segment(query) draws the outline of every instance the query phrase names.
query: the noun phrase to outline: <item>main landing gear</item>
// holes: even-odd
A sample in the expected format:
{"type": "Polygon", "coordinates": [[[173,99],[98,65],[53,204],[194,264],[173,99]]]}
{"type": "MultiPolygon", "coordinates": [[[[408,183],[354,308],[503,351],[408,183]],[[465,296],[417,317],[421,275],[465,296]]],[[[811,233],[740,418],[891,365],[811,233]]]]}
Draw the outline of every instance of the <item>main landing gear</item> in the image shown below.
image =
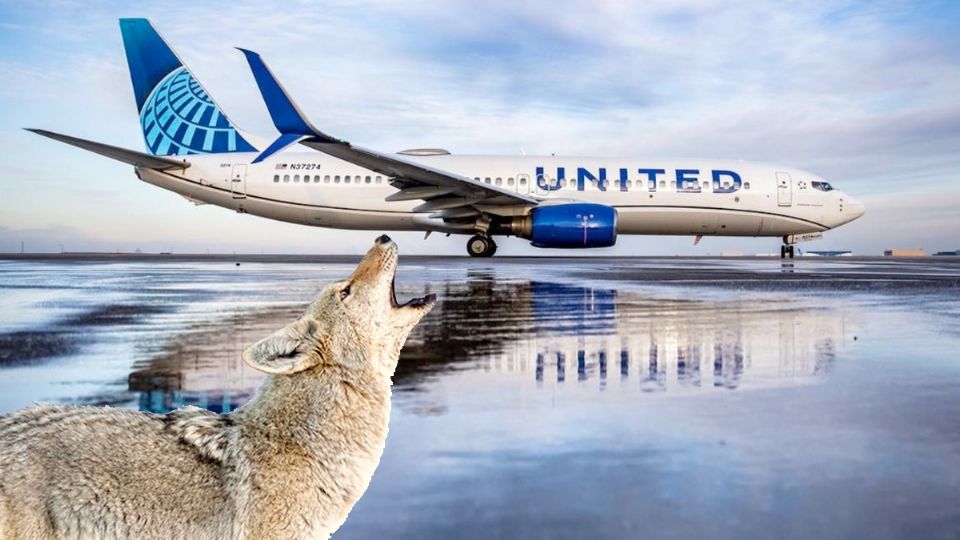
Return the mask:
{"type": "Polygon", "coordinates": [[[496,253],[497,245],[494,241],[493,238],[486,235],[477,234],[471,237],[467,243],[467,251],[471,257],[491,257],[496,253]]]}

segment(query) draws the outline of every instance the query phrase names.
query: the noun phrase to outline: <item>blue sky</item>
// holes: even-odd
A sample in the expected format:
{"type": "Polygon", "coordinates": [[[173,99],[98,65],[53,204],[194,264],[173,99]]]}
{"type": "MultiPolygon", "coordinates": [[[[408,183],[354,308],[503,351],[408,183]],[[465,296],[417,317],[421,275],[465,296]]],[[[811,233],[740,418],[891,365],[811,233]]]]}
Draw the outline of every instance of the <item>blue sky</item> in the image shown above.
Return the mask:
{"type": "MultiPolygon", "coordinates": [[[[270,138],[274,133],[237,45],[260,51],[318,126],[331,133],[386,152],[413,147],[445,147],[456,153],[545,153],[624,156],[695,156],[773,161],[815,171],[866,203],[866,217],[828,234],[809,248],[849,248],[870,255],[890,246],[918,246],[932,251],[960,246],[960,1],[911,2],[656,0],[644,2],[491,1],[487,2],[292,2],[282,10],[264,2],[16,2],[0,0],[0,70],[7,80],[0,88],[0,251],[18,251],[23,240],[29,250],[154,250],[236,252],[360,253],[368,246],[372,233],[326,230],[278,223],[213,207],[194,207],[176,195],[137,181],[129,167],[33,135],[20,128],[39,127],[138,149],[143,148],[117,24],[118,17],[148,16],[239,126],[270,138]]],[[[621,237],[617,246],[596,254],[704,254],[732,250],[767,253],[776,249],[776,239],[705,239],[696,249],[686,237],[621,237]]],[[[405,253],[463,253],[464,238],[395,234],[405,253]]],[[[518,238],[501,241],[501,254],[542,253],[518,238]]]]}

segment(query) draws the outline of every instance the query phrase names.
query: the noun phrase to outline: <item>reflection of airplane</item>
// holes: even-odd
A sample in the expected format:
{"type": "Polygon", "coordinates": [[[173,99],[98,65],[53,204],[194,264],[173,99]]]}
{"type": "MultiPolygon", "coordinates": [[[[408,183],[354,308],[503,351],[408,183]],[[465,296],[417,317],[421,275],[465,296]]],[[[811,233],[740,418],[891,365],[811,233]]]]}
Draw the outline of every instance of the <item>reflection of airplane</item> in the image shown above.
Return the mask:
{"type": "Polygon", "coordinates": [[[408,343],[398,367],[398,387],[416,383],[425,375],[478,359],[484,368],[532,374],[539,383],[596,380],[601,387],[616,379],[648,392],[687,391],[796,384],[811,381],[831,369],[838,345],[843,343],[843,328],[849,328],[840,315],[832,312],[758,301],[698,301],[651,298],[616,290],[590,288],[547,282],[498,282],[493,274],[441,292],[444,300],[408,343]],[[464,324],[465,313],[472,314],[469,324],[464,324]]]}
{"type": "Polygon", "coordinates": [[[145,19],[122,19],[120,24],[148,154],[41,130],[35,132],[135,166],[139,179],[175,192],[198,204],[211,204],[287,222],[342,229],[411,230],[472,235],[466,245],[471,256],[492,256],[496,250],[495,235],[513,235],[531,240],[533,246],[549,248],[611,247],[619,234],[695,235],[784,237],[780,256],[792,255],[794,242],[852,221],[863,214],[864,206],[810,172],[778,165],[734,161],[522,156],[460,156],[436,149],[420,149],[391,154],[365,149],[323,133],[310,123],[256,53],[243,50],[280,137],[269,145],[236,128],[145,19]],[[312,149],[308,152],[280,152],[297,143],[312,149]]]}
{"type": "MultiPolygon", "coordinates": [[[[745,301],[695,301],[654,298],[608,289],[580,287],[558,283],[499,280],[496,274],[472,271],[463,282],[449,282],[438,293],[444,299],[413,333],[402,352],[393,381],[398,392],[415,388],[437,373],[454,370],[469,374],[477,366],[514,375],[543,387],[573,383],[586,389],[617,385],[645,392],[686,392],[795,384],[811,381],[831,367],[843,337],[840,329],[851,325],[830,311],[745,301]]],[[[138,393],[140,408],[161,413],[189,403],[218,411],[228,411],[248,400],[263,378],[238,360],[241,350],[249,343],[297,315],[296,307],[287,306],[237,315],[181,335],[158,351],[151,349],[147,362],[139,363],[129,377],[129,391],[138,393]]]]}
{"type": "Polygon", "coordinates": [[[536,282],[532,287],[532,318],[550,323],[537,326],[537,330],[503,347],[486,362],[495,365],[525,366],[532,363],[536,380],[543,383],[553,370],[556,383],[566,382],[574,366],[578,382],[596,378],[602,388],[613,372],[620,380],[637,379],[642,391],[685,391],[710,388],[734,389],[743,386],[771,386],[800,383],[828,371],[835,360],[837,343],[843,343],[838,328],[844,328],[839,316],[828,312],[748,302],[658,301],[657,308],[651,309],[644,298],[621,292],[536,282]]]}
{"type": "Polygon", "coordinates": [[[187,405],[193,405],[217,412],[228,412],[249,400],[263,381],[264,374],[251,368],[240,360],[241,350],[299,314],[295,308],[283,307],[260,311],[256,315],[242,314],[233,315],[214,325],[197,328],[181,334],[158,350],[151,349],[148,361],[136,364],[128,379],[128,390],[137,393],[140,410],[162,413],[187,405]]]}

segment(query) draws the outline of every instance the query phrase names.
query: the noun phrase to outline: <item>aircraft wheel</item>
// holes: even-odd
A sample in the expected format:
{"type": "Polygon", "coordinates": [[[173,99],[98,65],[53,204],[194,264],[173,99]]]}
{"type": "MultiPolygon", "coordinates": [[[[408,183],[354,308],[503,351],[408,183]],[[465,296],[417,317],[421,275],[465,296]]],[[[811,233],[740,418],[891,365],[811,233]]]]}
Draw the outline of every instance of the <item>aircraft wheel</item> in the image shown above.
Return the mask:
{"type": "Polygon", "coordinates": [[[488,251],[485,256],[487,257],[491,257],[495,255],[498,247],[496,243],[491,236],[488,239],[489,243],[489,247],[488,251]]]}
{"type": "Polygon", "coordinates": [[[467,241],[467,251],[470,256],[475,257],[490,257],[496,249],[496,244],[489,237],[481,235],[474,235],[467,241]]]}

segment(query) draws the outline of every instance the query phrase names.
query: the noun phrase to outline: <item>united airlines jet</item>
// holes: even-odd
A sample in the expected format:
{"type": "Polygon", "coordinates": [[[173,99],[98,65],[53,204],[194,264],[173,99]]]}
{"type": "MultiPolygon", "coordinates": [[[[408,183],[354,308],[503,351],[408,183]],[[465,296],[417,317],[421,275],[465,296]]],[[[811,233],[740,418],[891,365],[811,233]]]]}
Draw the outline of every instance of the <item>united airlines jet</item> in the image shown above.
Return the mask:
{"type": "Polygon", "coordinates": [[[794,244],[856,219],[864,213],[864,206],[814,173],[780,165],[735,161],[544,156],[453,155],[443,149],[414,149],[391,154],[361,147],[318,130],[306,117],[258,54],[242,49],[279,136],[270,144],[238,129],[146,19],[120,19],[120,26],[147,152],[136,151],[38,129],[36,133],[133,165],[139,179],[175,192],[197,204],[213,204],[241,212],[288,222],[329,228],[396,231],[409,230],[470,235],[466,249],[471,256],[490,257],[496,252],[495,236],[519,236],[542,248],[586,248],[614,246],[619,234],[714,236],[782,237],[781,257],[794,256],[794,244]]]}

